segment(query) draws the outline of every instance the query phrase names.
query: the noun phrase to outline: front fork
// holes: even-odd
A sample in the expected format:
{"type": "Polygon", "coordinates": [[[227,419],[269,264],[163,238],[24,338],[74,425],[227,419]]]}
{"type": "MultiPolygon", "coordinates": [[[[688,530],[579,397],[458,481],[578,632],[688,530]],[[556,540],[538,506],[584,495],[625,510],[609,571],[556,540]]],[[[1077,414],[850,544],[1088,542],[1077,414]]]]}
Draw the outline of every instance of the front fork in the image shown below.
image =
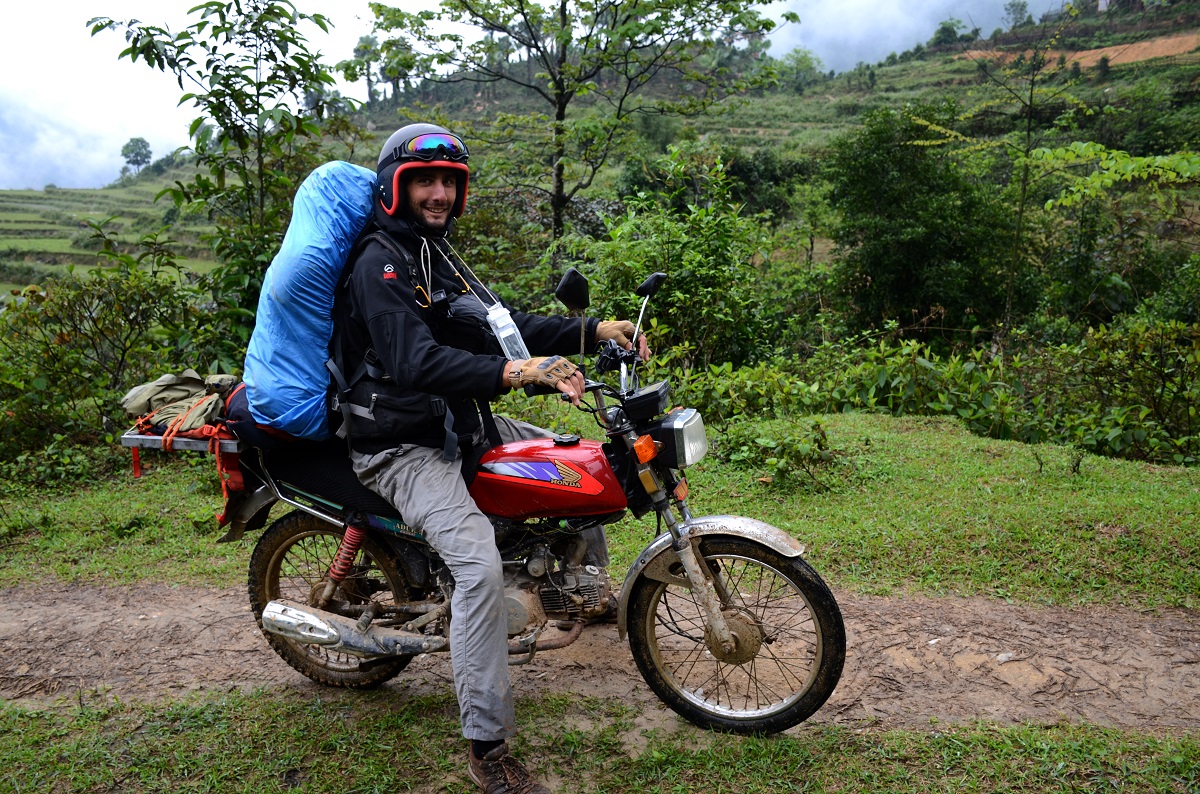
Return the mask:
{"type": "MultiPolygon", "coordinates": [[[[725,654],[733,654],[737,640],[730,630],[721,607],[731,601],[723,581],[703,561],[698,551],[698,543],[683,535],[661,478],[651,465],[639,463],[637,467],[638,478],[652,500],[654,508],[664,523],[672,538],[672,547],[682,566],[694,597],[704,614],[710,635],[725,654]]],[[[684,520],[691,520],[685,500],[679,500],[677,504],[684,520]]]]}

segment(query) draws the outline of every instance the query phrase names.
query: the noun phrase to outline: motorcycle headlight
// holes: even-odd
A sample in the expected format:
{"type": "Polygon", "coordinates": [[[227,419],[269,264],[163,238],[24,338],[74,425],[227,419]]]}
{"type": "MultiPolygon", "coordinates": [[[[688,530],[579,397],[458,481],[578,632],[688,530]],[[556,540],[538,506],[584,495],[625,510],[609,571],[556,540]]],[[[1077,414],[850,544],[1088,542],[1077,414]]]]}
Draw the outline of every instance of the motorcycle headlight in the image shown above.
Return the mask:
{"type": "Polygon", "coordinates": [[[699,462],[708,452],[708,443],[702,417],[696,409],[684,408],[672,412],[662,419],[661,432],[657,440],[665,444],[661,454],[672,460],[671,468],[682,469],[699,462]]]}

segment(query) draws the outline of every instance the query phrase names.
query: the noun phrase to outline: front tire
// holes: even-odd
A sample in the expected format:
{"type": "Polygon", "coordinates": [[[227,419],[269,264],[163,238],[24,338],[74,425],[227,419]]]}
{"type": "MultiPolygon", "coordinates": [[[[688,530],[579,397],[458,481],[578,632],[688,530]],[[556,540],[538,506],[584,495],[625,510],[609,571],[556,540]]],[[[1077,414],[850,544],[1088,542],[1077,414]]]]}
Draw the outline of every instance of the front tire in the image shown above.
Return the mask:
{"type": "MultiPolygon", "coordinates": [[[[248,593],[252,610],[261,630],[263,611],[269,601],[282,599],[297,604],[315,606],[314,594],[321,592],[344,533],[334,525],[302,512],[293,512],[276,521],[263,533],[251,557],[248,581],[248,593]]],[[[319,684],[354,689],[373,688],[392,678],[404,669],[412,657],[408,656],[370,660],[332,651],[322,646],[299,643],[263,630],[264,635],[272,648],[288,665],[319,684]]],[[[336,590],[332,602],[323,608],[351,615],[348,606],[361,607],[371,600],[386,608],[411,599],[408,581],[392,551],[368,534],[352,566],[351,573],[336,590]]]]}
{"type": "Polygon", "coordinates": [[[785,557],[754,542],[731,536],[701,538],[700,551],[710,570],[721,579],[728,599],[722,610],[731,629],[738,637],[738,648],[730,654],[720,650],[706,630],[703,613],[677,561],[667,582],[642,576],[633,584],[628,605],[630,646],[636,663],[650,688],[677,713],[700,727],[738,734],[757,735],[782,731],[804,721],[824,704],[838,683],[845,658],[845,629],[840,612],[830,589],[801,557],[785,557]]]}

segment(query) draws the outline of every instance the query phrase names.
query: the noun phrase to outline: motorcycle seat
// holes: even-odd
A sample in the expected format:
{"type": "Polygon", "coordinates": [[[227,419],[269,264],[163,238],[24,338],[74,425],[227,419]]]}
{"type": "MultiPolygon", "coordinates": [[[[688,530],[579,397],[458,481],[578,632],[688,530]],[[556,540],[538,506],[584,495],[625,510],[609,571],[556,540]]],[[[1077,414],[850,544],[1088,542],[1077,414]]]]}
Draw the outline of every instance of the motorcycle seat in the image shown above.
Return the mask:
{"type": "Polygon", "coordinates": [[[390,518],[401,519],[400,514],[389,502],[362,484],[352,468],[344,442],[336,439],[330,442],[306,442],[263,452],[263,456],[268,472],[276,482],[335,503],[344,508],[390,518]]]}

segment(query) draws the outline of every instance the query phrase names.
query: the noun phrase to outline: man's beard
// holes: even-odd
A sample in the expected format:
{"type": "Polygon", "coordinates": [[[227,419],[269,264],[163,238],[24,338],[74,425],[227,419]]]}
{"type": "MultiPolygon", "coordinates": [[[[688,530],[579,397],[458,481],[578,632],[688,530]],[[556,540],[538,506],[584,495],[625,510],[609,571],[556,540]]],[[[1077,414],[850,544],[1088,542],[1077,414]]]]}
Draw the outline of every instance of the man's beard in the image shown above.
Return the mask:
{"type": "Polygon", "coordinates": [[[448,216],[445,220],[438,224],[432,224],[426,222],[423,215],[410,215],[414,225],[419,231],[427,232],[431,235],[443,235],[447,233],[451,224],[452,219],[448,216]]]}

